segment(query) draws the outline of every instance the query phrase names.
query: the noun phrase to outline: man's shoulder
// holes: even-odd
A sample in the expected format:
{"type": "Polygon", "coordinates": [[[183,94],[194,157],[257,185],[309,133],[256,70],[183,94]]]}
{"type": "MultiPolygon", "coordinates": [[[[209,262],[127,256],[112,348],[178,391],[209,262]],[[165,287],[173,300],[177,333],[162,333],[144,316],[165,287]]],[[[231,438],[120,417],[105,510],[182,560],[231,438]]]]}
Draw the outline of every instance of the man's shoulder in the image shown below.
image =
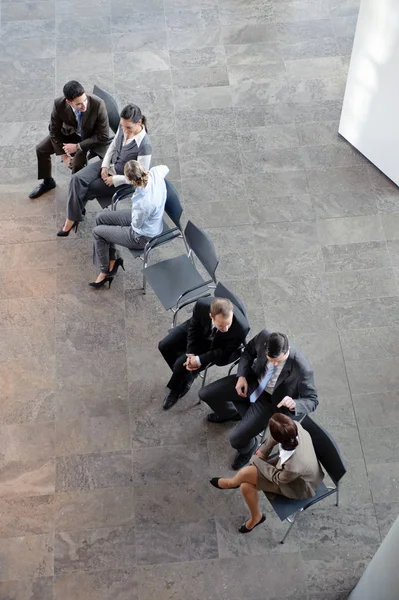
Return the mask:
{"type": "Polygon", "coordinates": [[[68,105],[66,103],[66,99],[64,96],[60,96],[60,97],[55,98],[54,102],[54,106],[58,109],[60,108],[64,108],[68,105]]]}

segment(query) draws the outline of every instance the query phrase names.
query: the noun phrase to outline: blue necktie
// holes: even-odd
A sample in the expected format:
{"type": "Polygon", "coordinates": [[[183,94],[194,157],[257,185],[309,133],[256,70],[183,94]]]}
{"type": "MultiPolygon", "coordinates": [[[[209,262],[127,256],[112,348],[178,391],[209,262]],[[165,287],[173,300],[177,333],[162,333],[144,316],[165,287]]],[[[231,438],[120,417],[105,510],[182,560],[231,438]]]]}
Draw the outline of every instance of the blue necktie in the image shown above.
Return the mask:
{"type": "Polygon", "coordinates": [[[81,123],[82,119],[82,113],[81,111],[77,111],[76,113],[78,126],[77,128],[78,134],[82,137],[81,123]]]}
{"type": "Polygon", "coordinates": [[[258,387],[252,393],[249,398],[250,402],[252,403],[256,402],[256,401],[265,389],[270,380],[275,373],[277,368],[277,366],[273,366],[272,368],[269,368],[264,376],[261,380],[258,387]]]}

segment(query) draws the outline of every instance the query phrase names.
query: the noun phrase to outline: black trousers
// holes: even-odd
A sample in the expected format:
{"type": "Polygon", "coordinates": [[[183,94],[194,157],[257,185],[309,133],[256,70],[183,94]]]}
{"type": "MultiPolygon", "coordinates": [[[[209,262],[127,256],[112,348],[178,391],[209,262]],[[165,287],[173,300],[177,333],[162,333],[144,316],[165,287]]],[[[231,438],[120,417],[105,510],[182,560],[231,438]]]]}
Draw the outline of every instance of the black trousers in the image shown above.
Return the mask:
{"type": "MultiPolygon", "coordinates": [[[[36,150],[38,165],[38,179],[43,179],[50,178],[52,175],[51,154],[59,154],[63,153],[58,146],[55,146],[49,135],[36,145],[36,150]]],[[[75,173],[84,167],[86,163],[86,157],[87,153],[86,151],[78,150],[74,155],[72,159],[72,173],[75,173]]],[[[76,134],[71,134],[73,135],[63,137],[62,141],[64,144],[69,143],[79,143],[82,139],[76,134]]]]}
{"type": "MultiPolygon", "coordinates": [[[[238,411],[242,419],[235,428],[230,436],[230,442],[233,448],[242,453],[249,452],[254,443],[254,438],[265,429],[271,416],[276,412],[282,412],[292,417],[292,413],[286,409],[278,409],[273,406],[271,395],[264,391],[259,397],[255,403],[250,403],[249,398],[249,393],[247,398],[243,398],[238,395],[235,389],[237,379],[237,375],[230,375],[214,382],[206,386],[199,391],[199,397],[210,406],[211,409],[220,417],[227,418],[234,415],[238,411]]],[[[251,392],[259,385],[255,379],[248,382],[251,392]]]]}
{"type": "MultiPolygon", "coordinates": [[[[187,370],[184,365],[186,359],[187,337],[190,319],[180,325],[172,329],[166,337],[160,341],[158,347],[162,355],[172,371],[172,375],[167,385],[172,390],[180,391],[185,385],[191,383],[198,373],[206,368],[206,364],[201,365],[199,370],[192,372],[187,370]]],[[[204,339],[202,343],[196,349],[195,353],[199,355],[210,350],[211,344],[210,340],[204,339]]],[[[218,365],[221,366],[228,364],[234,360],[235,356],[214,362],[218,365]]]]}

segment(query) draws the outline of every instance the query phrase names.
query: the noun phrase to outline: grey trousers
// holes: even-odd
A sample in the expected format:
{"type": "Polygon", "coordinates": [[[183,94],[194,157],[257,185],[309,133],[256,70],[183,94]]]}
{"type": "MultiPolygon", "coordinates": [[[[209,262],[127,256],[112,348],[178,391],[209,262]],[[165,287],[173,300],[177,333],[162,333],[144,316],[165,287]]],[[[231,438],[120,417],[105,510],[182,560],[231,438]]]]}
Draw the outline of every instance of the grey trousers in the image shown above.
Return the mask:
{"type": "Polygon", "coordinates": [[[110,204],[113,196],[117,189],[115,186],[107,186],[101,178],[101,168],[102,160],[98,159],[90,163],[78,172],[72,175],[68,191],[67,214],[67,218],[73,221],[83,221],[83,210],[87,202],[93,199],[97,199],[101,206],[104,208],[110,204]]]}
{"type": "Polygon", "coordinates": [[[132,229],[131,224],[131,210],[115,211],[106,211],[108,210],[99,213],[96,217],[96,226],[93,230],[93,264],[103,273],[107,273],[109,268],[109,261],[117,259],[117,253],[115,248],[115,244],[131,249],[143,249],[150,238],[143,236],[137,236],[132,229]]]}

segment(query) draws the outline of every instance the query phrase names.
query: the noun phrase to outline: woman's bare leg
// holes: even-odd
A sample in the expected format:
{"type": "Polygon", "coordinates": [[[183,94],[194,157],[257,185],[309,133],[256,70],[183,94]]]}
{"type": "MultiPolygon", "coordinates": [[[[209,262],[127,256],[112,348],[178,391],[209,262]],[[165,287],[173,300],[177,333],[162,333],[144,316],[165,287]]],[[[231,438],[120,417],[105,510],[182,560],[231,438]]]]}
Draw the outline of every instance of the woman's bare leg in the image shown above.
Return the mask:
{"type": "Polygon", "coordinates": [[[241,483],[240,490],[250,511],[251,516],[249,520],[245,524],[247,529],[251,529],[261,521],[262,515],[259,505],[259,498],[258,491],[255,484],[250,483],[241,483]]]}
{"type": "Polygon", "coordinates": [[[239,470],[235,476],[231,478],[220,478],[218,481],[218,485],[222,488],[228,489],[229,488],[233,488],[242,484],[243,483],[248,483],[252,484],[256,486],[258,476],[258,472],[256,466],[246,466],[239,470]]]}

